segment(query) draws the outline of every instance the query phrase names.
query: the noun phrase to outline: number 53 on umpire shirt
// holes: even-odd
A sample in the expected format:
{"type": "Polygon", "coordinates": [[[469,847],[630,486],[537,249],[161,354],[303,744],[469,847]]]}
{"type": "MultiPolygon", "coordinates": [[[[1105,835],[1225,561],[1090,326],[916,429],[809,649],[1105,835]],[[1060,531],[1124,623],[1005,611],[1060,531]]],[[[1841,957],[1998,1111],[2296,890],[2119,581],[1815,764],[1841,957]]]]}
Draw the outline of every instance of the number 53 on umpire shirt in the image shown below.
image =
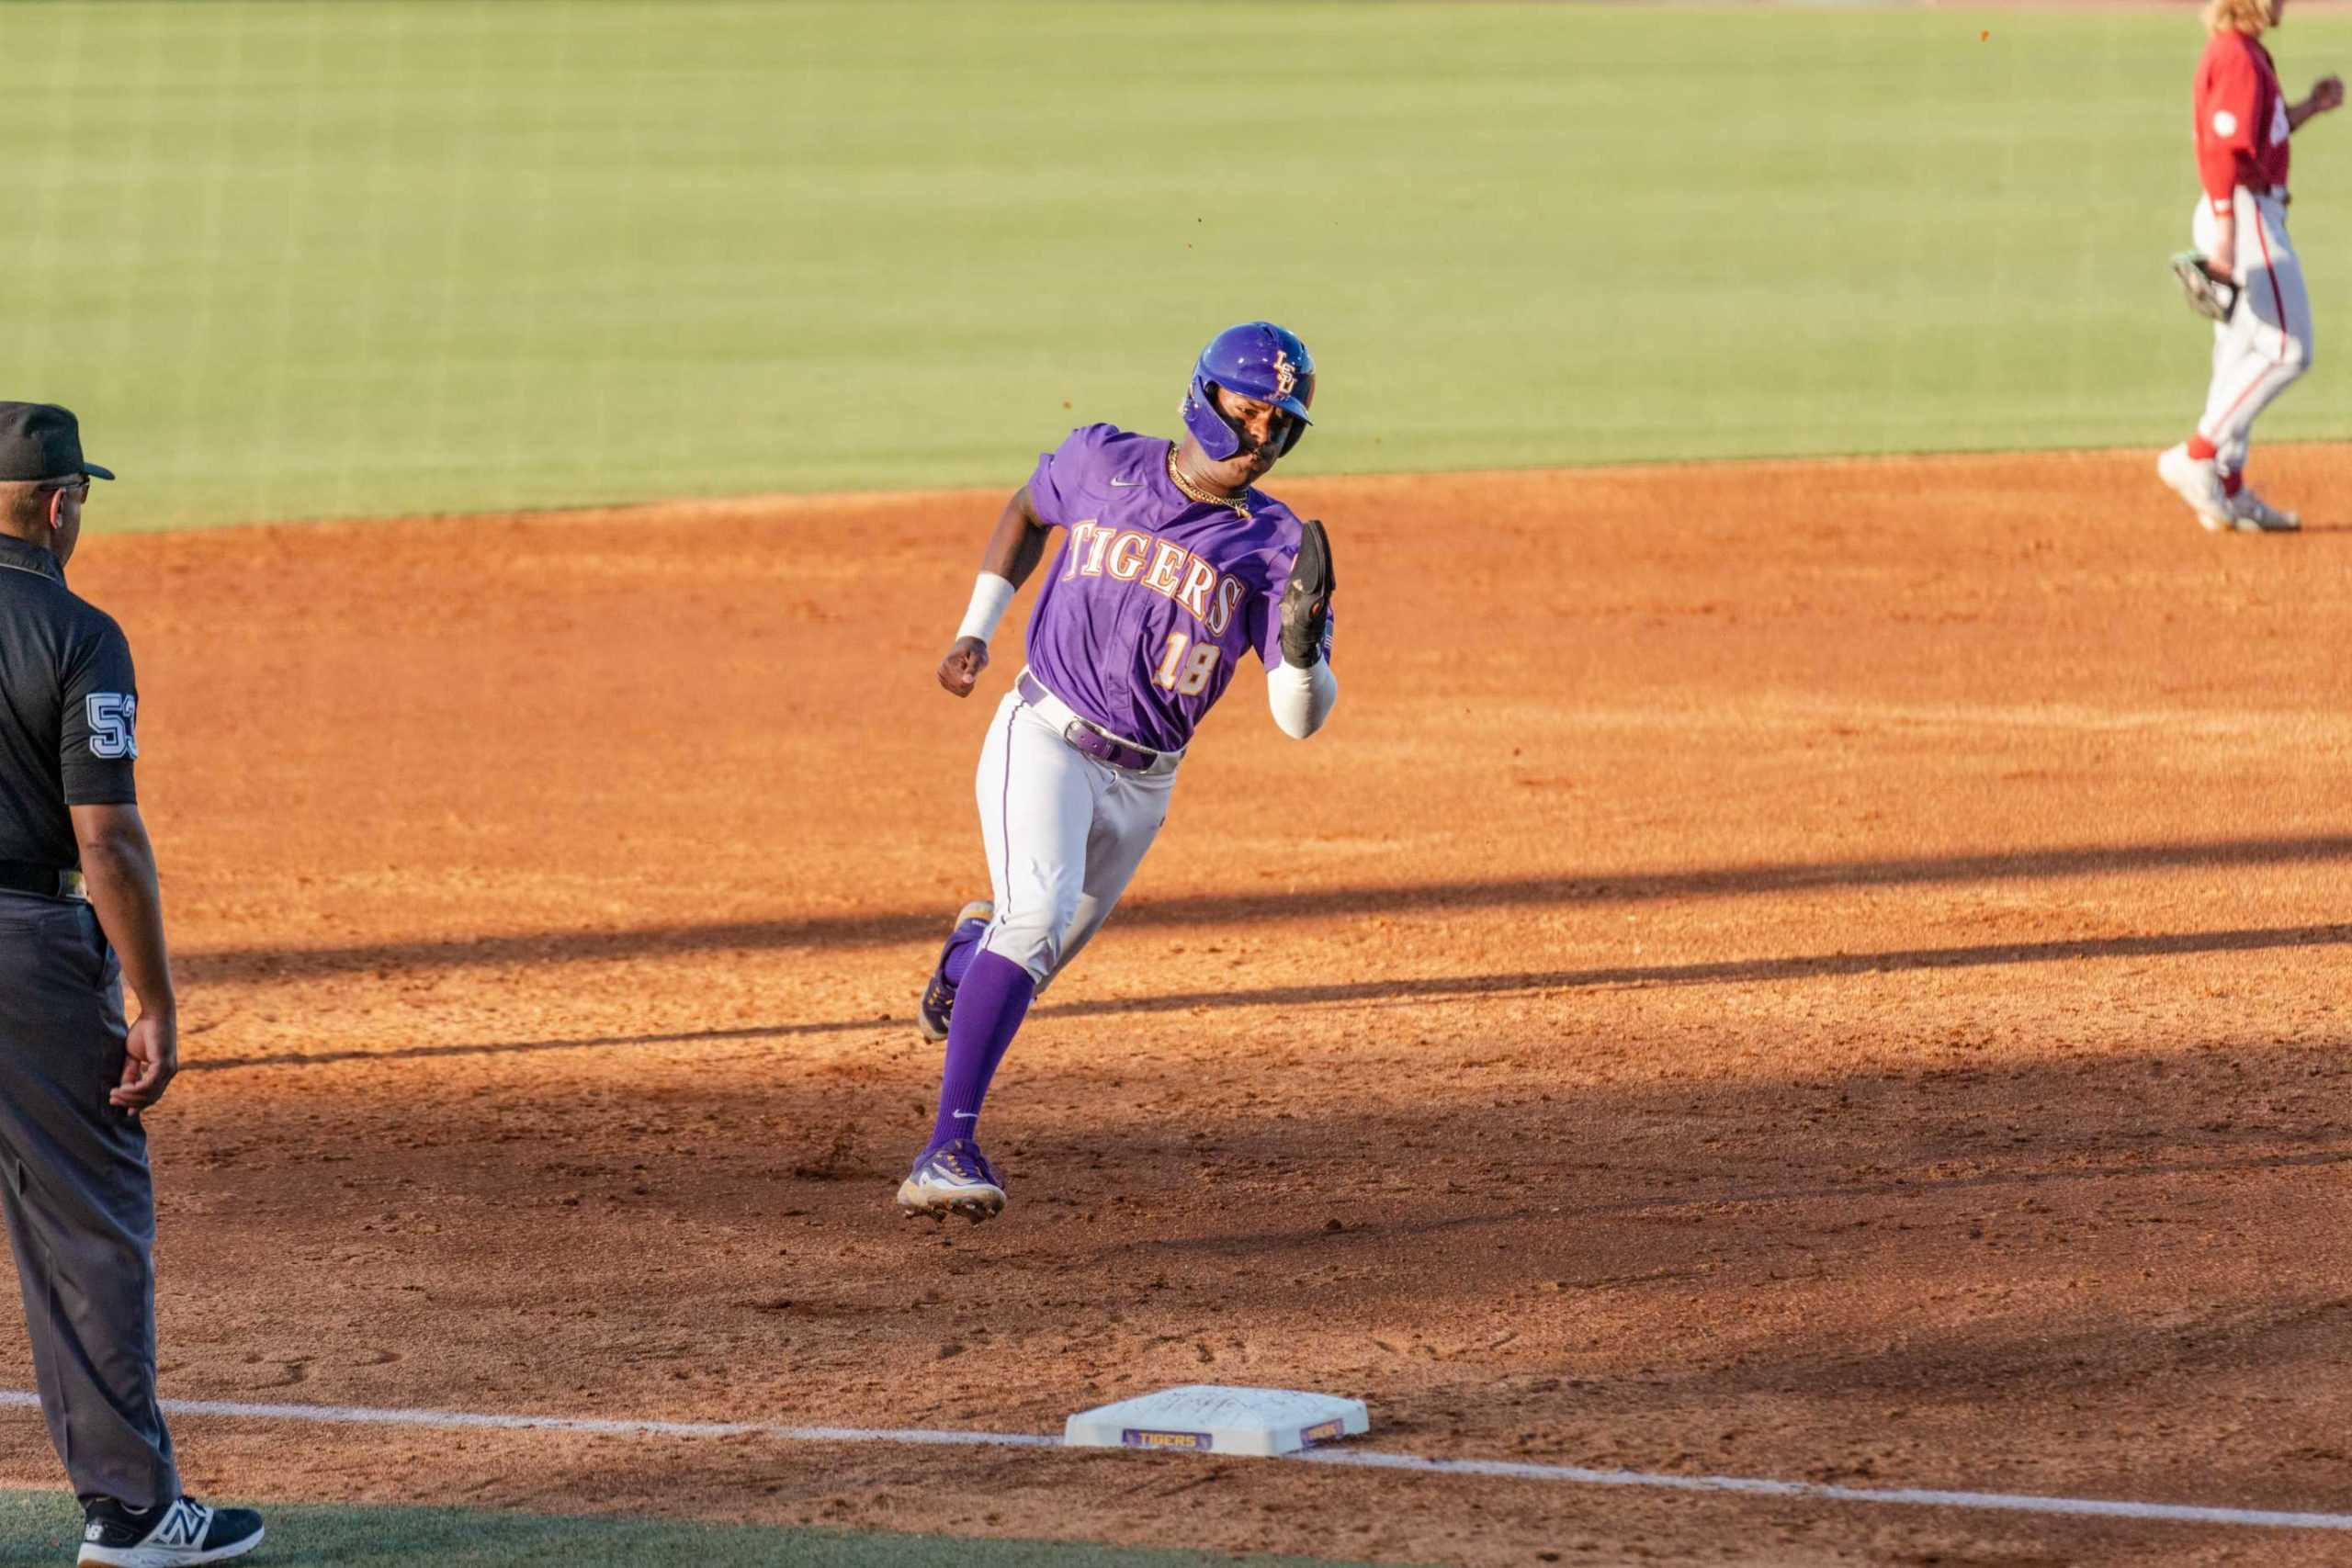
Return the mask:
{"type": "Polygon", "coordinates": [[[129,644],[113,618],[70,592],[56,558],[46,549],[0,534],[0,883],[28,892],[40,878],[74,871],[80,858],[69,807],[135,803],[137,686],[129,644]]]}

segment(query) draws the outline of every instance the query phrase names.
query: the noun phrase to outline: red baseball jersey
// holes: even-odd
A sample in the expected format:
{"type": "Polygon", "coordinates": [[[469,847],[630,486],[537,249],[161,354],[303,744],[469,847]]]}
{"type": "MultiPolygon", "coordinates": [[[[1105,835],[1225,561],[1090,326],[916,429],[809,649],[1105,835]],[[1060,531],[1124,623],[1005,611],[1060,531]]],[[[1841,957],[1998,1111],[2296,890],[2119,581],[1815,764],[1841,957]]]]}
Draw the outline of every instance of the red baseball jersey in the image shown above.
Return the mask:
{"type": "Polygon", "coordinates": [[[2236,186],[2284,188],[2288,179],[2290,130],[2284,97],[2270,54],[2253,37],[2227,28],[2211,34],[2199,62],[2194,84],[2195,145],[2201,185],[2215,204],[2228,201],[2236,186]]]}

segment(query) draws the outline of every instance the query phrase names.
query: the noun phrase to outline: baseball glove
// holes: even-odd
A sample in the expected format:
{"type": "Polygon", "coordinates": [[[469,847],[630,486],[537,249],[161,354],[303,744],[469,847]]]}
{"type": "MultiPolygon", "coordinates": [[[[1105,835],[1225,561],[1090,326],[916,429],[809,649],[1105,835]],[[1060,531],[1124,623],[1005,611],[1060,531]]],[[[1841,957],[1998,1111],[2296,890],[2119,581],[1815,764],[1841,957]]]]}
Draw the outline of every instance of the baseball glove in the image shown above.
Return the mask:
{"type": "Polygon", "coordinates": [[[2183,290],[2190,310],[2215,321],[2226,321],[2232,316],[2240,293],[2236,282],[2212,270],[2202,256],[2192,251],[2174,254],[2169,264],[2183,290]]]}
{"type": "Polygon", "coordinates": [[[1296,559],[1280,604],[1282,653],[1284,663],[1309,670],[1322,654],[1331,595],[1336,586],[1327,530],[1319,521],[1306,520],[1296,559]]]}

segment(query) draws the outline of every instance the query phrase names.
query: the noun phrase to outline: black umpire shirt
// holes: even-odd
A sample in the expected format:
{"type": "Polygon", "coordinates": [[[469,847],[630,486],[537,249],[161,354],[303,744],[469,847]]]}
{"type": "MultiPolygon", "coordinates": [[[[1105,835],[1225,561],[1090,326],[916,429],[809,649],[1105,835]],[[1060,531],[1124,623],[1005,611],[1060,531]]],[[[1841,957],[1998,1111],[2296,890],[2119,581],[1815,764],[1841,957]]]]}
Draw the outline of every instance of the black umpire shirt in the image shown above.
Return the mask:
{"type": "Polygon", "coordinates": [[[112,618],[68,591],[58,558],[45,548],[0,533],[0,861],[16,869],[66,871],[79,866],[79,851],[68,807],[133,803],[137,687],[128,642],[112,618]]]}

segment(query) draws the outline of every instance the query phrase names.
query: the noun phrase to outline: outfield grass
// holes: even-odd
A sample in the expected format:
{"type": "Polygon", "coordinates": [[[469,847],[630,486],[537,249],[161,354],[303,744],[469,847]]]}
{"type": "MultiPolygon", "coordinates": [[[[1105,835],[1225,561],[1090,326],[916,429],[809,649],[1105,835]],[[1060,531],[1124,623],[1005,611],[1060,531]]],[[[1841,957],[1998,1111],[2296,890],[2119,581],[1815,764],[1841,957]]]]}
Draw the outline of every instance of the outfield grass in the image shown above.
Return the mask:
{"type": "MultiPolygon", "coordinates": [[[[2208,346],[2163,271],[2194,196],[2185,93],[2199,35],[2188,10],[1668,10],[1471,4],[750,4],[704,0],[66,4],[0,9],[13,100],[0,131],[17,215],[0,326],[13,355],[5,392],[71,401],[125,478],[103,514],[114,524],[504,507],[689,494],[1016,481],[1032,453],[1080,416],[1167,429],[1187,363],[1210,329],[1260,313],[1296,325],[1323,364],[1322,427],[1295,462],[1307,470],[1418,469],[1738,455],[2158,442],[2194,416],[2208,346]]],[[[2295,220],[2322,321],[2351,319],[2352,115],[2300,137],[2295,220]]],[[[2291,87],[2352,58],[2352,17],[2297,14],[2275,40],[2291,87]]],[[[2271,438],[2341,434],[2331,357],[2265,423],[2271,438]]]]}
{"type": "MultiPolygon", "coordinates": [[[[265,1511],[268,1536],[251,1561],[264,1568],[334,1564],[336,1568],[416,1568],[420,1565],[563,1564],[572,1568],[741,1568],[784,1563],[808,1568],[1361,1568],[1320,1560],[1112,1548],[1098,1545],[703,1525],[616,1518],[551,1517],[474,1510],[375,1506],[272,1506],[265,1511]]],[[[0,1568],[72,1562],[82,1515],[63,1493],[0,1493],[0,1568]]]]}

